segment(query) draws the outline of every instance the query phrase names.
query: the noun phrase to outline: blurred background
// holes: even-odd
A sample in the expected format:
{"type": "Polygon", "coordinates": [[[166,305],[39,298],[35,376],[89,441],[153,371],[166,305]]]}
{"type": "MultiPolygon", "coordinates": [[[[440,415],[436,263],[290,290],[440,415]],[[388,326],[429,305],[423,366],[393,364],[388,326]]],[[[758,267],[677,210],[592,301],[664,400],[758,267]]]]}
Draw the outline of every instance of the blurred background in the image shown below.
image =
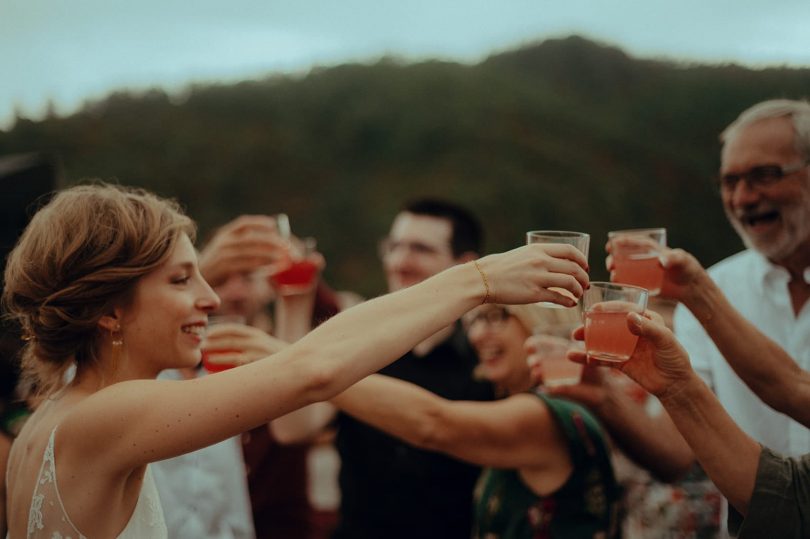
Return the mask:
{"type": "Polygon", "coordinates": [[[606,278],[601,260],[607,229],[666,226],[672,245],[685,247],[708,265],[741,248],[722,211],[712,180],[718,167],[718,132],[743,109],[758,101],[775,97],[806,98],[810,92],[810,4],[805,0],[727,0],[666,2],[574,0],[561,4],[535,0],[390,2],[385,0],[216,2],[4,0],[0,6],[0,176],[5,232],[13,239],[41,192],[93,178],[141,186],[178,199],[201,226],[201,236],[241,213],[289,213],[294,234],[316,237],[327,262],[326,278],[333,286],[371,296],[385,291],[376,246],[403,200],[428,195],[448,197],[469,206],[483,218],[489,252],[521,245],[526,229],[559,228],[591,232],[592,278],[606,278]]]}

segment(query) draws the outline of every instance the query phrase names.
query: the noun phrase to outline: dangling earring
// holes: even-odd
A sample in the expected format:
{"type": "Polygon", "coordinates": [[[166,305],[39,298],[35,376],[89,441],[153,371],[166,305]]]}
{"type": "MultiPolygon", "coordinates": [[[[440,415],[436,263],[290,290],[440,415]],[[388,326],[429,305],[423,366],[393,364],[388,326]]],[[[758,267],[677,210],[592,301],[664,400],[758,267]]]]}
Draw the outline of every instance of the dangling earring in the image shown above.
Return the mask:
{"type": "Polygon", "coordinates": [[[120,358],[122,348],[124,343],[123,338],[121,334],[121,329],[120,324],[116,323],[115,327],[110,331],[111,337],[112,351],[112,355],[113,365],[118,365],[120,358]]]}
{"type": "Polygon", "coordinates": [[[122,335],[121,334],[121,329],[120,325],[116,324],[115,328],[111,332],[112,344],[115,349],[119,349],[124,344],[122,335]]]}

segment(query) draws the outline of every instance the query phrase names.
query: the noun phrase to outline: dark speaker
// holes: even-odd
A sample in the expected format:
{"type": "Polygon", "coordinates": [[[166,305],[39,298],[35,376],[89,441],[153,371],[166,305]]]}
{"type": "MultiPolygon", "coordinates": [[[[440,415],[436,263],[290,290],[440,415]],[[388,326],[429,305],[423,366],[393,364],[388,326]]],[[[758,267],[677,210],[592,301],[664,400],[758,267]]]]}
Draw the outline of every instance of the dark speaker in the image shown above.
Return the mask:
{"type": "MultiPolygon", "coordinates": [[[[61,176],[61,167],[56,157],[46,152],[0,156],[0,258],[4,269],[8,254],[13,248],[18,238],[37,209],[44,204],[60,182],[61,176]]],[[[19,329],[4,317],[0,320],[0,403],[8,403],[12,396],[18,376],[18,371],[16,358],[21,344],[19,329]]],[[[4,286],[0,280],[0,293],[4,286]]]]}

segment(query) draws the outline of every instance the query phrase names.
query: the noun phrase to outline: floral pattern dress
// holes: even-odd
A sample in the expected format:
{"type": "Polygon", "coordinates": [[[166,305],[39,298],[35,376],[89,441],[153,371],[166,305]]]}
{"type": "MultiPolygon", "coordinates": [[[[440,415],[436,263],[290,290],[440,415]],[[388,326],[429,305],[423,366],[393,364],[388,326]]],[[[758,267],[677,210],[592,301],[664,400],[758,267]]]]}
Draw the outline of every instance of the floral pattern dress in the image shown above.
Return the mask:
{"type": "Polygon", "coordinates": [[[619,510],[620,490],[613,473],[610,450],[606,434],[593,416],[583,406],[564,399],[551,397],[536,391],[537,396],[545,403],[566,438],[573,463],[573,471],[565,483],[555,492],[546,496],[538,496],[523,482],[517,470],[489,468],[483,472],[475,492],[475,520],[473,537],[479,539],[612,539],[619,538],[619,510]]]}

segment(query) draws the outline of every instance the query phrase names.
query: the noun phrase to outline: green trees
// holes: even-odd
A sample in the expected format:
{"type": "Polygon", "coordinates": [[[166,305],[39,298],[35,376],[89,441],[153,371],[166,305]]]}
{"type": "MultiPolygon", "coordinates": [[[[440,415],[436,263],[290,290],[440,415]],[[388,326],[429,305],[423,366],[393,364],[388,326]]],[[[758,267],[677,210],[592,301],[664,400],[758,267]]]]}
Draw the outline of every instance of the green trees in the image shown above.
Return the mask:
{"type": "Polygon", "coordinates": [[[449,196],[473,208],[484,219],[491,251],[522,244],[524,230],[539,228],[580,229],[594,234],[591,260],[594,276],[603,277],[601,250],[607,229],[637,226],[667,226],[672,244],[688,248],[707,265],[741,247],[725,220],[710,179],[718,167],[718,133],[739,111],[757,101],[774,97],[805,97],[810,86],[810,69],[747,70],[737,66],[708,66],[633,59],[616,49],[571,36],[495,55],[475,65],[431,61],[409,64],[386,57],[371,65],[353,64],[314,69],[304,76],[277,76],[231,85],[197,85],[176,96],[157,90],[141,94],[116,93],[68,117],[18,121],[10,131],[0,133],[0,154],[49,149],[61,155],[68,183],[94,176],[147,187],[180,200],[201,225],[202,233],[240,213],[289,212],[294,232],[316,236],[328,262],[327,277],[334,285],[372,295],[384,289],[375,246],[403,199],[424,195],[449,196]]]}

